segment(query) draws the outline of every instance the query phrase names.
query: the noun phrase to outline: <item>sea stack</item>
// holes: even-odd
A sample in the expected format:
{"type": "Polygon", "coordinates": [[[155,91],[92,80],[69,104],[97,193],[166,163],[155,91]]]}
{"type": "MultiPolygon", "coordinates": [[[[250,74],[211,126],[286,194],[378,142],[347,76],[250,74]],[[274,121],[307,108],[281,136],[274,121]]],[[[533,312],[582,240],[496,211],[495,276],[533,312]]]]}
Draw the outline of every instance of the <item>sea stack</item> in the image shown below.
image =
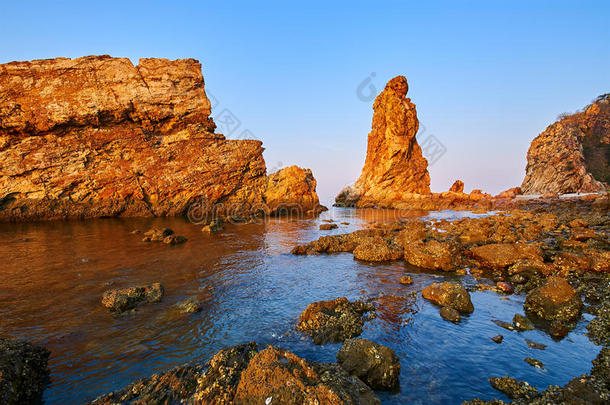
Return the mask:
{"type": "Polygon", "coordinates": [[[415,194],[430,194],[430,178],[427,169],[427,162],[415,137],[419,128],[415,105],[406,96],[408,89],[407,79],[403,76],[397,76],[389,81],[384,89],[376,98],[373,107],[372,129],[368,136],[368,140],[366,160],[360,177],[353,186],[345,188],[336,198],[336,205],[364,207],[393,207],[415,194]]]}
{"type": "Polygon", "coordinates": [[[527,154],[526,176],[521,186],[522,194],[556,194],[602,192],[608,188],[610,183],[610,93],[599,97],[583,111],[571,115],[563,116],[556,122],[549,126],[533,140],[527,154]]]}

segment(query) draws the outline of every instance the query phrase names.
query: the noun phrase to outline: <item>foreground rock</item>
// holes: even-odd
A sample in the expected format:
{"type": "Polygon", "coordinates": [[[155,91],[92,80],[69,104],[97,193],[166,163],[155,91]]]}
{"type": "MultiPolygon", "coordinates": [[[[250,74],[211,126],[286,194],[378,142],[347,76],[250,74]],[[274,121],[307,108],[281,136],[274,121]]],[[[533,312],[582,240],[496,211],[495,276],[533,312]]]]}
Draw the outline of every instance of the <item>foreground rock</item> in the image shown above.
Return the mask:
{"type": "Polygon", "coordinates": [[[336,364],[315,363],[300,358],[288,351],[270,346],[259,352],[256,343],[250,343],[219,351],[206,365],[185,365],[134,383],[124,389],[96,399],[93,403],[99,405],[122,404],[143,405],[153,403],[193,403],[207,405],[252,404],[262,404],[280,403],[284,404],[365,405],[375,405],[380,403],[370,388],[357,378],[350,375],[336,364]]]}
{"type": "Polygon", "coordinates": [[[43,392],[49,381],[49,371],[47,367],[48,360],[50,353],[43,347],[35,345],[22,341],[12,340],[0,338],[0,403],[10,405],[32,404],[40,402],[43,392]]]}
{"type": "MultiPolygon", "coordinates": [[[[534,405],[553,404],[589,404],[602,405],[610,402],[610,348],[604,347],[593,361],[593,366],[590,373],[574,378],[563,387],[555,386],[550,386],[544,391],[540,393],[528,383],[516,380],[508,377],[496,378],[489,378],[492,386],[514,400],[513,404],[520,405],[530,404],[534,405]]],[[[477,399],[463,403],[463,405],[494,405],[505,404],[500,400],[485,401],[477,399]]]]}
{"type": "Polygon", "coordinates": [[[102,304],[107,308],[114,312],[123,312],[134,308],[139,305],[147,303],[153,303],[160,302],[164,293],[164,289],[160,283],[155,283],[149,286],[130,287],[122,289],[109,290],[104,293],[102,299],[102,304]]]}
{"type": "Polygon", "coordinates": [[[426,299],[435,303],[443,307],[447,307],[452,308],[461,313],[471,313],[475,310],[468,292],[460,283],[446,282],[440,283],[433,283],[427,286],[422,292],[422,296],[426,299]]]}
{"type": "Polygon", "coordinates": [[[206,95],[200,62],[193,60],[141,59],[135,67],[129,59],[106,56],[89,56],[75,59],[61,58],[0,64],[0,168],[0,220],[8,221],[117,216],[161,216],[187,214],[198,222],[213,210],[216,216],[233,215],[270,214],[283,202],[290,204],[296,201],[308,206],[318,201],[310,171],[307,176],[288,176],[294,169],[267,177],[261,142],[256,140],[228,140],[221,134],[214,133],[215,125],[211,117],[211,103],[206,95]],[[274,204],[267,207],[266,197],[274,204]]]}
{"type": "Polygon", "coordinates": [[[330,342],[342,342],[349,338],[355,337],[361,335],[364,322],[363,315],[368,312],[374,311],[374,304],[358,301],[350,302],[344,297],[332,300],[316,302],[309,305],[301,314],[296,328],[299,330],[311,335],[313,342],[318,345],[330,342]]]}
{"type": "Polygon", "coordinates": [[[288,351],[269,346],[256,355],[250,362],[246,370],[242,373],[234,399],[234,403],[243,404],[265,404],[269,403],[290,404],[337,404],[341,405],[354,404],[376,404],[380,403],[370,388],[357,378],[351,376],[335,364],[313,363],[300,358],[288,351]]]}
{"type": "Polygon", "coordinates": [[[572,286],[564,279],[560,277],[550,277],[544,285],[533,290],[527,295],[524,307],[527,312],[534,314],[545,320],[554,321],[554,320],[567,322],[579,319],[582,308],[582,301],[572,286]]]}
{"type": "Polygon", "coordinates": [[[337,196],[336,202],[342,205],[360,207],[377,206],[390,207],[394,201],[400,201],[405,193],[430,194],[430,179],[427,169],[427,161],[424,157],[415,137],[419,127],[415,106],[406,95],[408,91],[407,79],[403,76],[397,76],[388,82],[385,88],[376,98],[373,107],[372,129],[368,136],[367,154],[361,176],[352,187],[348,187],[337,196]]]}
{"type": "Polygon", "coordinates": [[[348,373],[357,377],[363,381],[370,387],[376,390],[392,390],[397,388],[399,383],[400,365],[398,358],[392,349],[375,343],[367,339],[347,339],[337,354],[337,358],[338,362],[348,373]]]}
{"type": "Polygon", "coordinates": [[[610,98],[607,94],[600,97],[582,112],[563,117],[558,121],[551,125],[533,140],[527,154],[526,176],[521,186],[523,194],[543,194],[548,192],[561,194],[606,191],[610,184],[610,162],[607,157],[610,146],[610,98]]]}

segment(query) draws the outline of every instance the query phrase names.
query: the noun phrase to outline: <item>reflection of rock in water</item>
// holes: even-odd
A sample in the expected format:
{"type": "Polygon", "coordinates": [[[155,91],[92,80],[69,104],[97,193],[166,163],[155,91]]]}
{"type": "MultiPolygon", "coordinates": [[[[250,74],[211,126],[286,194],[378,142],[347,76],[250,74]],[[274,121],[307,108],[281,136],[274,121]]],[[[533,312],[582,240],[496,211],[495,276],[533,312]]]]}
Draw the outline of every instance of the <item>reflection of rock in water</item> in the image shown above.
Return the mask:
{"type": "Polygon", "coordinates": [[[412,291],[402,296],[387,294],[379,296],[375,300],[377,311],[378,319],[382,321],[385,327],[382,326],[382,328],[397,332],[401,330],[404,326],[409,324],[414,319],[414,315],[420,310],[417,304],[417,291],[412,291]]]}

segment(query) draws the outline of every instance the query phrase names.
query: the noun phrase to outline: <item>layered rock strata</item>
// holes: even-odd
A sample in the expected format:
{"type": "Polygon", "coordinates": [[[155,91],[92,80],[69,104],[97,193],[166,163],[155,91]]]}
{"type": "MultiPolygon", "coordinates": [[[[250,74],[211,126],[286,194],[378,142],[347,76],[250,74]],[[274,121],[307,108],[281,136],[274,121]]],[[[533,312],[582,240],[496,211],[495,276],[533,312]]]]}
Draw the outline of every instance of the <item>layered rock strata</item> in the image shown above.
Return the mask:
{"type": "MultiPolygon", "coordinates": [[[[106,56],[89,56],[75,59],[61,58],[0,64],[0,220],[8,221],[113,216],[162,216],[183,214],[196,202],[206,209],[214,209],[234,215],[262,211],[270,214],[273,210],[266,205],[266,194],[270,181],[267,177],[261,142],[256,140],[230,140],[214,132],[215,128],[199,62],[194,60],[141,59],[135,67],[129,59],[106,56]]],[[[287,181],[300,195],[285,195],[287,202],[298,201],[306,204],[303,210],[314,209],[318,202],[315,190],[315,180],[285,176],[280,182],[287,181]],[[303,186],[293,184],[306,180],[303,186]]],[[[272,190],[270,195],[276,207],[283,201],[272,190]]],[[[279,187],[274,180],[272,189],[279,187]]]]}
{"type": "Polygon", "coordinates": [[[595,102],[587,107],[584,111],[563,117],[549,126],[533,140],[528,151],[526,173],[521,189],[524,194],[558,194],[598,192],[608,190],[610,182],[610,95],[599,96],[595,102]]]}

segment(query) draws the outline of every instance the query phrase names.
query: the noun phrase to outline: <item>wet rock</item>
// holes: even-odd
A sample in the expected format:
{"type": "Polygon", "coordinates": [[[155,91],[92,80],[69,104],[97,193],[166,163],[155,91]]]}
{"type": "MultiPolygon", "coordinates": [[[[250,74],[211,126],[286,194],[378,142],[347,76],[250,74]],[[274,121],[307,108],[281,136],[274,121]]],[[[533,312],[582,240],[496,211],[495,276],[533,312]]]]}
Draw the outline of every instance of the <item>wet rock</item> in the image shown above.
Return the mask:
{"type": "Polygon", "coordinates": [[[180,312],[187,313],[194,313],[199,312],[203,309],[201,305],[197,299],[193,297],[192,297],[178,303],[176,306],[180,312]]]}
{"type": "Polygon", "coordinates": [[[503,282],[501,281],[496,283],[496,288],[500,291],[507,294],[512,294],[514,291],[511,285],[506,282],[503,282]]]}
{"type": "Polygon", "coordinates": [[[392,390],[397,388],[399,383],[400,366],[398,358],[392,349],[375,343],[367,339],[347,339],[337,355],[337,359],[342,368],[346,370],[349,374],[357,377],[363,381],[370,387],[376,390],[392,390]]]}
{"type": "Polygon", "coordinates": [[[411,276],[405,275],[400,278],[400,284],[406,285],[410,285],[413,284],[413,280],[411,276]]]}
{"type": "Polygon", "coordinates": [[[175,245],[184,243],[188,240],[186,237],[177,235],[169,235],[163,239],[163,243],[171,245],[175,245]]]}
{"type": "Polygon", "coordinates": [[[404,257],[405,261],[412,265],[427,269],[450,271],[455,270],[458,264],[456,258],[460,256],[457,253],[456,248],[453,244],[434,240],[424,242],[408,244],[404,248],[404,257]]]}
{"type": "Polygon", "coordinates": [[[513,318],[513,324],[517,330],[522,331],[529,330],[533,330],[535,329],[533,323],[526,317],[520,314],[515,314],[513,318]]]}
{"type": "Polygon", "coordinates": [[[220,232],[225,229],[224,228],[223,224],[219,221],[211,221],[210,223],[206,225],[202,228],[202,232],[206,233],[207,234],[215,234],[220,232]]]}
{"type": "Polygon", "coordinates": [[[531,357],[527,357],[523,360],[532,366],[537,368],[544,369],[544,364],[540,361],[531,357]]]}
{"type": "Polygon", "coordinates": [[[556,339],[560,339],[568,335],[570,330],[570,325],[567,324],[561,321],[556,320],[551,322],[549,330],[550,335],[556,339]]]}
{"type": "Polygon", "coordinates": [[[533,290],[527,295],[524,307],[527,312],[534,314],[546,320],[572,321],[579,318],[582,308],[582,301],[570,284],[562,277],[549,277],[544,285],[533,290]]]}
{"type": "Polygon", "coordinates": [[[174,231],[168,228],[154,228],[156,229],[151,229],[145,232],[142,240],[145,242],[161,242],[167,237],[174,234],[174,231]]]}
{"type": "Polygon", "coordinates": [[[321,224],[319,227],[320,230],[329,230],[336,229],[338,228],[337,224],[332,223],[328,223],[326,224],[321,224]]]}
{"type": "Polygon", "coordinates": [[[10,405],[33,404],[41,402],[42,394],[49,381],[49,371],[47,367],[48,359],[50,354],[48,350],[43,347],[22,341],[0,338],[0,403],[10,405]]]}
{"type": "Polygon", "coordinates": [[[496,243],[470,248],[469,253],[474,259],[478,261],[480,266],[497,269],[503,269],[516,263],[520,260],[527,259],[542,262],[541,251],[539,248],[533,245],[514,243],[496,243]]]}
{"type": "Polygon", "coordinates": [[[446,282],[440,283],[433,283],[426,287],[422,292],[422,296],[426,299],[442,306],[446,306],[454,309],[462,313],[472,313],[474,309],[468,292],[460,283],[446,282]]]}
{"type": "Polygon", "coordinates": [[[310,404],[365,405],[380,404],[379,400],[365,384],[357,378],[351,376],[337,365],[308,362],[288,351],[269,346],[251,359],[246,369],[242,373],[233,401],[237,404],[249,405],[268,404],[310,404]]]}
{"type": "Polygon", "coordinates": [[[149,286],[130,287],[122,289],[111,290],[104,292],[102,299],[102,304],[114,312],[123,312],[127,310],[132,309],[139,305],[147,303],[153,303],[160,302],[164,293],[164,289],[160,283],[155,283],[149,286]]]}
{"type": "Polygon", "coordinates": [[[403,249],[392,242],[378,236],[368,239],[354,249],[353,254],[355,259],[366,261],[372,261],[377,262],[384,261],[399,260],[403,255],[403,249]]]}
{"type": "Polygon", "coordinates": [[[502,343],[503,339],[503,335],[497,335],[491,338],[492,340],[493,341],[498,344],[502,343]]]}
{"type": "Polygon", "coordinates": [[[450,307],[444,307],[440,308],[440,316],[444,319],[448,321],[455,322],[459,322],[461,319],[460,313],[456,310],[450,307]]]}
{"type": "Polygon", "coordinates": [[[547,346],[543,344],[539,343],[536,342],[529,339],[525,339],[525,341],[528,347],[534,349],[541,350],[545,350],[547,346]]]}
{"type": "Polygon", "coordinates": [[[204,375],[199,378],[193,395],[194,403],[208,405],[224,404],[228,405],[232,403],[234,397],[243,372],[248,366],[251,360],[257,355],[258,351],[257,345],[253,342],[232,347],[222,350],[215,354],[208,364],[208,368],[204,375]]]}
{"type": "Polygon", "coordinates": [[[324,253],[353,252],[355,248],[362,244],[366,243],[370,239],[376,237],[382,237],[385,235],[386,231],[379,229],[363,229],[348,234],[344,234],[324,236],[315,241],[294,247],[291,252],[292,254],[301,255],[324,253]]]}
{"type": "Polygon", "coordinates": [[[255,343],[249,343],[221,350],[204,366],[200,365],[185,365],[174,368],[166,372],[154,375],[131,384],[125,388],[97,399],[91,404],[104,405],[128,404],[135,405],[162,404],[193,403],[206,405],[231,404],[242,373],[248,365],[251,358],[255,356],[258,351],[255,343]]]}
{"type": "Polygon", "coordinates": [[[508,330],[513,331],[515,330],[515,326],[512,324],[511,323],[498,320],[493,320],[494,323],[499,326],[503,328],[508,330]]]}
{"type": "Polygon", "coordinates": [[[521,399],[526,400],[530,400],[534,398],[538,395],[538,391],[526,382],[519,381],[512,378],[506,377],[496,378],[492,377],[489,380],[492,387],[497,390],[503,393],[510,398],[517,400],[521,399]]]}
{"type": "Polygon", "coordinates": [[[364,324],[363,315],[368,312],[374,311],[374,305],[370,303],[366,303],[362,301],[349,302],[345,297],[332,300],[315,302],[309,305],[301,314],[296,328],[312,336],[312,339],[315,344],[324,344],[330,342],[341,342],[346,339],[358,336],[362,333],[362,328],[364,324]]]}

